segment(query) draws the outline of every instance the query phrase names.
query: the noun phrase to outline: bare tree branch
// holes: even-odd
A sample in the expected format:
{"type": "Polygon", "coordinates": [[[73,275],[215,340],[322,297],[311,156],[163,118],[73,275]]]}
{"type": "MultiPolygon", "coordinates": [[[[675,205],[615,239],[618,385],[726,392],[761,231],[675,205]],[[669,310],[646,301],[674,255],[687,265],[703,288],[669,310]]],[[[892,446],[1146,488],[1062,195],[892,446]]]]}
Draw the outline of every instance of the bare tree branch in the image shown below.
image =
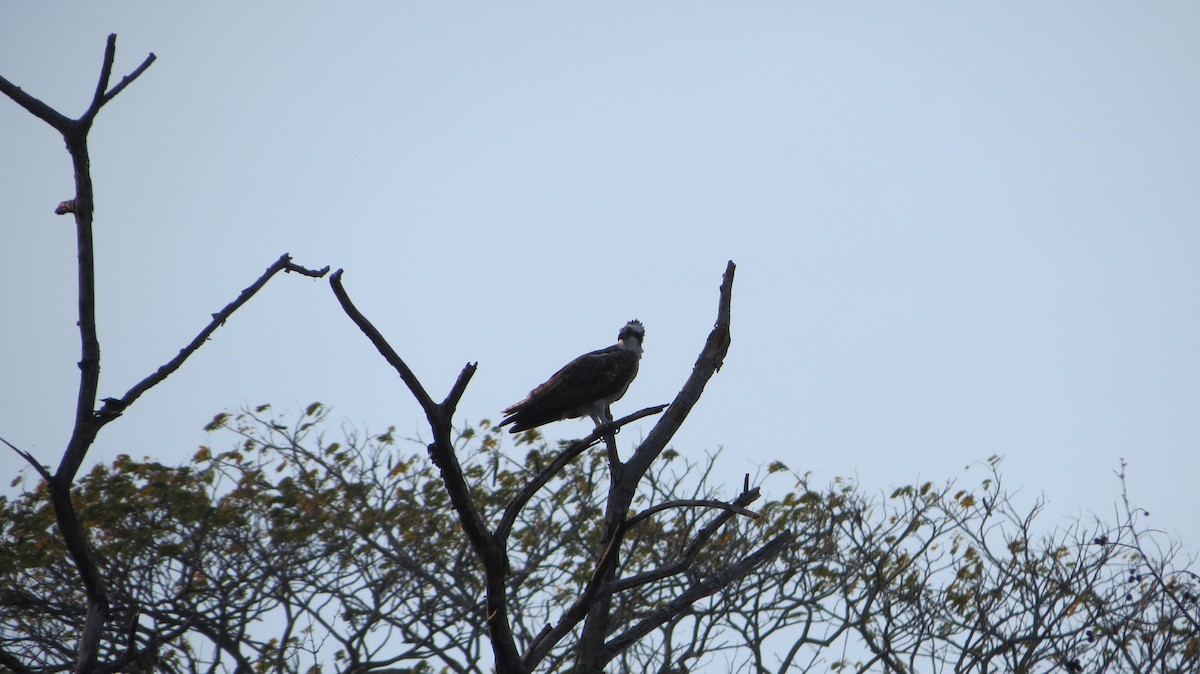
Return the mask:
{"type": "Polygon", "coordinates": [[[11,654],[0,649],[0,664],[10,669],[15,674],[34,674],[35,670],[24,665],[21,661],[11,654]]]}
{"type": "Polygon", "coordinates": [[[73,120],[67,117],[40,100],[25,92],[19,87],[0,75],[0,93],[3,93],[34,116],[42,120],[65,135],[73,120]]]}
{"type": "Polygon", "coordinates": [[[758,513],[736,505],[713,499],[678,499],[657,504],[635,515],[627,520],[626,526],[630,527],[662,511],[672,508],[693,507],[722,509],[754,519],[759,517],[758,513]]]}
{"type": "Polygon", "coordinates": [[[605,579],[609,577],[616,565],[622,536],[618,535],[612,538],[598,560],[588,582],[573,604],[565,611],[555,626],[544,630],[531,643],[522,660],[531,670],[548,655],[553,648],[581,621],[586,618],[603,586],[605,579]]]}
{"type": "Polygon", "coordinates": [[[660,405],[646,408],[611,422],[597,427],[588,436],[574,442],[559,454],[553,462],[527,483],[506,507],[496,531],[496,536],[501,540],[506,540],[520,512],[532,497],[569,463],[587,449],[593,446],[600,439],[612,433],[612,431],[642,418],[661,412],[667,405],[660,405]]]}
{"type": "Polygon", "coordinates": [[[497,670],[503,674],[523,674],[527,671],[521,661],[512,630],[508,605],[507,587],[508,561],[504,541],[490,532],[472,495],[455,452],[452,440],[452,419],[456,405],[476,368],[475,363],[467,363],[442,404],[435,404],[416,376],[369,320],[356,308],[341,283],[342,269],[330,276],[331,287],[343,309],[396,371],[422,407],[433,432],[433,441],[428,446],[429,455],[440,470],[442,481],[460,520],[463,530],[484,567],[484,582],[486,590],[485,619],[488,626],[497,670]]]}
{"type": "Polygon", "coordinates": [[[472,499],[450,441],[450,419],[454,409],[446,409],[443,405],[460,396],[475,368],[473,362],[467,365],[454,385],[446,402],[441,405],[434,402],[416,376],[378,330],[357,308],[345,290],[341,280],[343,269],[331,274],[330,284],[343,309],[386,360],[396,371],[422,407],[434,433],[434,442],[429,445],[430,454],[442,471],[448,492],[462,520],[464,530],[482,558],[489,555],[492,544],[488,528],[472,499]]]}
{"type": "Polygon", "coordinates": [[[102,633],[109,616],[110,602],[105,582],[72,502],[71,488],[77,474],[100,429],[117,416],[143,393],[173,373],[233,311],[257,291],[271,275],[280,270],[295,271],[311,275],[323,275],[292,264],[286,255],[236,301],[214,317],[213,322],[175,358],[138,384],[120,399],[107,399],[100,410],[96,410],[101,360],[101,351],[97,330],[93,228],[94,200],[87,135],[100,109],[140,76],[155,60],[153,53],[113,88],[109,89],[116,52],[116,34],[108,36],[100,74],[90,105],[78,119],[70,119],[0,76],[0,90],[22,107],[60,132],[64,139],[74,168],[75,196],[60,205],[56,212],[73,214],[76,221],[79,324],[81,346],[80,377],[73,429],[56,471],[51,475],[25,452],[15,449],[47,479],[50,500],[61,536],[83,585],[87,603],[86,616],[79,634],[75,671],[82,673],[96,672],[102,633]]]}
{"type": "Polygon", "coordinates": [[[339,269],[331,275],[329,280],[334,293],[345,312],[367,337],[385,359],[397,372],[405,384],[413,394],[432,424],[434,417],[441,416],[437,411],[437,406],[410,368],[388,343],[384,337],[356,307],[345,290],[342,281],[343,270],[339,269]]]}
{"type": "Polygon", "coordinates": [[[659,627],[694,603],[745,577],[756,568],[776,557],[796,538],[792,531],[780,534],[738,563],[718,573],[695,584],[676,599],[654,611],[648,616],[606,643],[604,665],[634,643],[659,627]]]}
{"type": "Polygon", "coordinates": [[[266,270],[256,281],[242,291],[238,297],[212,316],[210,323],[185,347],[176,356],[133,387],[119,399],[106,398],[102,407],[96,414],[102,424],[116,418],[130,405],[144,393],[164,380],[181,367],[185,360],[202,347],[216,330],[238,309],[247,302],[279,271],[294,272],[315,278],[323,277],[329,270],[328,266],[319,270],[312,270],[294,264],[288,254],[284,254],[270,266],[266,270]]]}
{"type": "MultiPolygon", "coordinates": [[[[107,103],[117,96],[123,89],[135,80],[156,60],[156,56],[151,52],[144,61],[135,69],[129,74],[122,78],[120,82],[114,87],[105,93],[98,102],[93,103],[94,108],[98,111],[101,106],[107,103]]],[[[116,34],[112,34],[109,38],[115,49],[115,42],[116,34]]]]}
{"type": "MultiPolygon", "coordinates": [[[[716,323],[698,357],[692,373],[672,403],[628,461],[623,464],[613,460],[613,449],[609,450],[611,471],[609,495],[606,506],[604,530],[598,547],[605,551],[614,540],[619,540],[626,530],[625,519],[639,482],[676,432],[702,393],[708,381],[722,364],[731,342],[730,329],[732,288],[735,266],[731,260],[727,265],[720,288],[716,323]]],[[[611,658],[605,640],[610,631],[611,592],[600,592],[589,612],[580,637],[580,646],[576,660],[576,670],[582,674],[598,673],[611,658]]],[[[615,567],[605,581],[615,580],[615,567]]]]}
{"type": "Polygon", "coordinates": [[[743,508],[760,497],[760,490],[756,488],[750,489],[747,484],[745,489],[732,504],[721,504],[728,507],[700,530],[684,551],[679,560],[672,564],[613,582],[608,589],[612,593],[620,592],[681,573],[691,567],[703,547],[721,527],[729,521],[735,513],[748,515],[753,518],[758,518],[757,514],[743,508]]]}
{"type": "Polygon", "coordinates": [[[77,672],[90,672],[95,666],[102,629],[108,613],[108,599],[103,580],[91,555],[85,535],[71,504],[70,487],[87,452],[103,424],[93,413],[97,396],[100,367],[100,344],[96,333],[94,251],[92,234],[93,194],[87,139],[87,133],[95,116],[103,105],[153,62],[153,54],[106,99],[105,94],[115,57],[116,35],[109,35],[100,77],[91,105],[78,120],[72,120],[0,78],[0,89],[21,106],[63,134],[74,167],[76,188],[74,212],[77,234],[79,303],[79,327],[81,339],[80,381],[74,428],[58,469],[49,482],[52,503],[61,533],[83,581],[88,599],[87,621],[80,640],[77,672]]]}
{"type": "Polygon", "coordinates": [[[25,451],[20,449],[2,437],[0,437],[0,442],[2,442],[27,461],[39,474],[42,478],[49,482],[51,478],[48,468],[38,463],[32,455],[25,451]]]}
{"type": "Polygon", "coordinates": [[[667,445],[699,399],[710,378],[720,370],[731,343],[730,331],[732,288],[736,266],[731,260],[727,265],[720,288],[717,319],[695,364],[692,373],[669,408],[650,432],[627,464],[637,474],[643,474],[650,464],[667,445]]]}

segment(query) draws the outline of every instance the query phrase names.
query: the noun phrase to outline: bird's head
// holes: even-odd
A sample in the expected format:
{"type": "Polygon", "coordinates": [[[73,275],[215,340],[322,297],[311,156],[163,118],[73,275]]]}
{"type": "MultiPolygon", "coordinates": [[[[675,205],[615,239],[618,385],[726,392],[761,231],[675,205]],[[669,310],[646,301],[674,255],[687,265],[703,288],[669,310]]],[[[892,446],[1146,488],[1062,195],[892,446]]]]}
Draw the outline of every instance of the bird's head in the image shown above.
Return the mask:
{"type": "Polygon", "coordinates": [[[635,319],[627,323],[620,331],[618,335],[618,343],[626,348],[640,352],[645,336],[645,329],[643,325],[640,321],[635,319]]]}

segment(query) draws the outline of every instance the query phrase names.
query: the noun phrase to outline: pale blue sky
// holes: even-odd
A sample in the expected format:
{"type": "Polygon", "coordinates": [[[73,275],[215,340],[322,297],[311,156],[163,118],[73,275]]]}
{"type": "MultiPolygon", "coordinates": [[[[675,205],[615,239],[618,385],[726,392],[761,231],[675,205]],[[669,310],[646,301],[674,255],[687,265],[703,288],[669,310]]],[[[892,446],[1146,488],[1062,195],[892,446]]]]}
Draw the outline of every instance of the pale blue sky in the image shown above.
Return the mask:
{"type": "MultiPolygon", "coordinates": [[[[206,3],[198,7],[104,3],[4,4],[0,9],[0,73],[61,111],[77,116],[92,93],[106,34],[118,32],[118,76],[156,52],[154,67],[101,113],[92,135],[104,396],[118,395],[176,353],[217,311],[285,250],[303,265],[344,267],[347,288],[439,399],[468,360],[480,367],[459,411],[468,420],[493,417],[572,356],[610,343],[625,320],[640,317],[649,329],[641,375],[616,412],[669,401],[687,375],[715,314],[716,290],[726,259],[737,261],[732,352],[675,446],[685,454],[725,447],[730,484],[774,458],[823,480],[855,474],[871,491],[920,479],[979,479],[962,466],[1001,453],[1007,483],[1028,500],[1045,493],[1050,524],[1093,511],[1111,517],[1119,458],[1129,459],[1134,500],[1154,513],[1153,521],[1196,545],[1200,433],[1200,6],[1190,2],[794,3],[206,3]]],[[[419,410],[399,381],[339,310],[325,282],[278,277],[180,371],[102,433],[94,456],[109,459],[122,452],[180,463],[207,439],[199,428],[216,412],[245,403],[295,407],[320,399],[353,423],[415,435],[424,429],[419,410]]],[[[0,435],[55,464],[69,432],[77,374],[73,227],[51,211],[73,189],[63,143],[50,128],[6,100],[0,102],[0,435]]],[[[584,421],[550,427],[566,437],[584,432],[584,421]]],[[[4,451],[0,474],[10,475],[22,462],[4,451]]]]}

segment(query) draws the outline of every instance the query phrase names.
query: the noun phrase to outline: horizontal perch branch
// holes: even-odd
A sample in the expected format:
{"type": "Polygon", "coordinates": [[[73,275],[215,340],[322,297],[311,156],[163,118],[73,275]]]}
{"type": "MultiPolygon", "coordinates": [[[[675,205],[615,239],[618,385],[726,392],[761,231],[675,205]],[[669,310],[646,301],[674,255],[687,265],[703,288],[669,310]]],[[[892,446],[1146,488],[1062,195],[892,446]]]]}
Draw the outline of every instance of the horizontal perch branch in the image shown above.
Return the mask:
{"type": "Polygon", "coordinates": [[[759,519],[758,513],[736,505],[717,500],[703,499],[679,499],[658,504],[641,512],[627,520],[626,526],[630,527],[664,510],[682,507],[702,507],[722,509],[754,519],[759,519]]]}

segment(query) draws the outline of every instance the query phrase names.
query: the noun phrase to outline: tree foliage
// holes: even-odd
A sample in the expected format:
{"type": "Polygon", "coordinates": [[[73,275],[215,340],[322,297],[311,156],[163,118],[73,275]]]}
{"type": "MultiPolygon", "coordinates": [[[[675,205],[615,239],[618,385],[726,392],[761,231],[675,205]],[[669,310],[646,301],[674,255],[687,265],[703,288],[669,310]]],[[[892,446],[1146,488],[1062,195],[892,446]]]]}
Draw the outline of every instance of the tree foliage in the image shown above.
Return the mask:
{"type": "MultiPolygon", "coordinates": [[[[615,632],[626,630],[754,551],[762,540],[787,529],[798,534],[783,555],[668,620],[612,663],[612,671],[799,671],[976,672],[993,671],[1184,672],[1197,666],[1200,655],[1195,575],[1177,569],[1175,544],[1145,527],[1146,512],[1128,507],[1119,525],[1079,524],[1038,534],[1040,505],[1019,512],[1003,488],[994,460],[970,469],[984,472],[975,487],[926,483],[898,488],[885,498],[865,496],[854,483],[840,480],[820,489],[778,464],[768,467],[782,496],[765,504],[758,519],[734,518],[722,525],[709,546],[689,551],[697,532],[713,519],[709,509],[670,506],[635,521],[619,552],[621,572],[613,609],[615,632]],[[694,552],[694,561],[676,574],[661,574],[694,552]]],[[[436,465],[411,442],[349,428],[331,429],[324,406],[314,404],[289,421],[265,407],[215,417],[208,427],[228,448],[201,447],[189,463],[178,468],[123,456],[84,475],[72,495],[113,589],[118,616],[101,642],[100,662],[115,660],[131,638],[161,641],[156,664],[166,672],[489,672],[488,635],[481,567],[448,500],[436,465]]],[[[604,450],[596,447],[567,465],[523,509],[510,534],[508,590],[517,643],[528,644],[574,602],[594,571],[610,467],[604,450]]],[[[2,544],[14,553],[1,558],[0,650],[42,672],[70,669],[83,620],[81,583],[60,540],[43,482],[0,508],[2,544]]],[[[483,422],[458,431],[454,442],[472,493],[489,521],[559,452],[530,432],[513,445],[483,422]]],[[[715,456],[692,462],[669,450],[643,482],[634,502],[641,513],[657,504],[710,500],[719,496],[715,456]]],[[[573,667],[572,639],[561,640],[538,671],[566,671],[573,667]]]]}
{"type": "MultiPolygon", "coordinates": [[[[216,665],[226,671],[363,671],[403,667],[419,671],[486,672],[487,627],[480,566],[451,509],[436,465],[420,453],[406,454],[389,433],[372,436],[350,432],[332,442],[321,431],[325,408],[313,404],[291,426],[266,415],[267,407],[215,418],[209,428],[233,430],[242,440],[225,452],[202,447],[187,466],[175,468],[122,455],[108,466],[96,466],[77,486],[73,495],[85,526],[92,532],[104,574],[123,592],[118,601],[125,621],[146,634],[172,632],[181,636],[164,644],[160,664],[169,671],[194,671],[216,665]]],[[[606,452],[594,449],[566,467],[521,512],[511,531],[509,596],[518,638],[526,644],[573,603],[594,572],[593,551],[602,530],[607,463],[606,452]]],[[[77,598],[60,590],[78,585],[40,486],[4,507],[2,527],[6,543],[21,551],[1,566],[5,585],[24,588],[23,601],[5,604],[0,643],[5,651],[45,669],[65,668],[73,655],[64,647],[81,628],[77,598]]],[[[531,477],[542,472],[551,452],[545,444],[529,445],[524,462],[512,462],[501,449],[501,436],[487,426],[460,431],[456,443],[472,493],[488,517],[498,517],[531,477]]],[[[705,520],[702,510],[679,507],[642,519],[622,550],[623,567],[634,575],[653,572],[678,559],[705,520]]],[[[685,569],[684,578],[653,584],[636,583],[619,601],[615,613],[630,625],[673,598],[711,565],[703,563],[685,569]]],[[[681,495],[666,462],[635,502],[683,496],[695,499],[708,497],[705,481],[681,495]]],[[[569,661],[569,641],[554,649],[545,670],[560,671],[569,661]]],[[[117,650],[125,641],[113,633],[102,641],[117,650]]],[[[536,443],[537,433],[526,433],[523,440],[536,443]]],[[[101,652],[102,662],[118,654],[101,652]]]]}

